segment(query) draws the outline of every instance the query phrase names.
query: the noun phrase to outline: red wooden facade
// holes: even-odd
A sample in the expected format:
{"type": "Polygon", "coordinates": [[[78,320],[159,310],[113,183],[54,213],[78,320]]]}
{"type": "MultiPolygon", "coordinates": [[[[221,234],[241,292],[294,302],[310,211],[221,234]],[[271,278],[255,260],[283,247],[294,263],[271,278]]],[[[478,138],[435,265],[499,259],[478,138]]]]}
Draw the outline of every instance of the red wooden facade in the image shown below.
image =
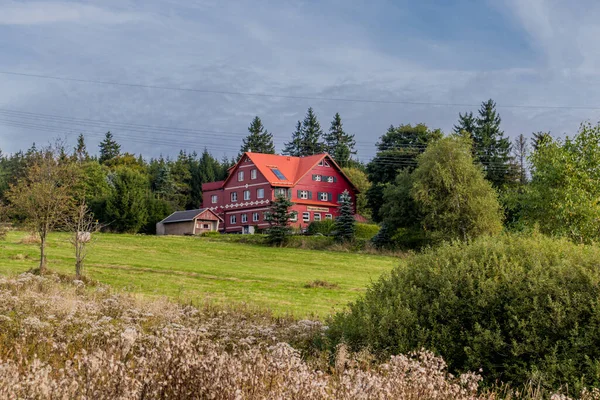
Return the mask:
{"type": "Polygon", "coordinates": [[[294,204],[291,209],[297,215],[292,225],[299,228],[306,228],[311,221],[337,218],[339,196],[347,189],[355,205],[356,188],[329,155],[323,154],[306,157],[292,157],[248,152],[244,154],[235,166],[230,169],[228,178],[224,181],[203,184],[203,206],[215,211],[224,221],[221,230],[227,233],[252,233],[255,227],[263,229],[269,226],[265,216],[278,193],[285,193],[294,204]]]}

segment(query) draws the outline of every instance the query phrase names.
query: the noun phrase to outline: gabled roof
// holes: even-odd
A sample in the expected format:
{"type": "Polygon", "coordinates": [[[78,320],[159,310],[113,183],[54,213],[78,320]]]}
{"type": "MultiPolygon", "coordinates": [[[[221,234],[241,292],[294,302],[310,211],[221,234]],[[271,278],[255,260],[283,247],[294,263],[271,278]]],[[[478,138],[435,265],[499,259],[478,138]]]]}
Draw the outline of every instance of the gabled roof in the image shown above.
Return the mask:
{"type": "Polygon", "coordinates": [[[223,219],[211,210],[207,208],[202,208],[200,209],[189,210],[181,211],[177,211],[173,213],[161,221],[161,223],[166,223],[185,222],[192,221],[198,216],[202,213],[208,210],[210,212],[220,219],[223,219]]]}
{"type": "Polygon", "coordinates": [[[214,182],[202,183],[202,190],[203,192],[208,191],[219,189],[223,186],[224,182],[225,181],[218,181],[214,182]]]}
{"type": "MultiPolygon", "coordinates": [[[[272,186],[288,187],[292,187],[296,185],[298,181],[311,171],[323,158],[328,158],[328,162],[333,163],[340,172],[350,183],[357,192],[358,190],[331,157],[326,153],[303,157],[297,157],[258,153],[246,152],[238,161],[234,167],[241,165],[247,156],[272,186]],[[285,179],[277,176],[274,170],[278,170],[285,179]]],[[[222,182],[222,186],[234,175],[230,174],[226,181],[222,182]]]]}

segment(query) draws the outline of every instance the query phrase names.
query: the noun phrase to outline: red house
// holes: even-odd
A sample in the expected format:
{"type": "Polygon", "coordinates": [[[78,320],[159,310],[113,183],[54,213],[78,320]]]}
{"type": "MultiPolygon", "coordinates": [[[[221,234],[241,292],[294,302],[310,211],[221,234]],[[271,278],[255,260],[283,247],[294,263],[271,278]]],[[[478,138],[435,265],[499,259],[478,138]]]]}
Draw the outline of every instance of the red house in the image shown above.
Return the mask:
{"type": "Polygon", "coordinates": [[[203,184],[203,206],[215,211],[224,221],[222,229],[225,233],[254,233],[254,226],[263,229],[269,226],[264,215],[269,212],[271,202],[280,194],[286,195],[294,204],[291,209],[295,214],[291,225],[301,228],[306,228],[310,222],[331,219],[337,216],[340,195],[347,189],[355,205],[358,190],[329,155],[325,154],[303,157],[296,157],[247,152],[241,158],[229,171],[228,178],[224,181],[214,182],[203,184]]]}

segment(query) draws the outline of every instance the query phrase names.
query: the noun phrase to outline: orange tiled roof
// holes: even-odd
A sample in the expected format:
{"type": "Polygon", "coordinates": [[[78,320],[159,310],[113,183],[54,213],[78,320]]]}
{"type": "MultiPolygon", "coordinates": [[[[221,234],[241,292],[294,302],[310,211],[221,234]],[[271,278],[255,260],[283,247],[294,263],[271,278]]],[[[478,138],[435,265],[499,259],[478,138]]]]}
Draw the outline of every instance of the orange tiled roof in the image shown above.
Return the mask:
{"type": "Polygon", "coordinates": [[[274,186],[293,186],[321,160],[327,155],[327,153],[304,157],[296,157],[247,152],[245,155],[249,157],[254,164],[264,177],[274,186]],[[278,169],[286,179],[284,180],[277,177],[272,169],[278,169]]]}

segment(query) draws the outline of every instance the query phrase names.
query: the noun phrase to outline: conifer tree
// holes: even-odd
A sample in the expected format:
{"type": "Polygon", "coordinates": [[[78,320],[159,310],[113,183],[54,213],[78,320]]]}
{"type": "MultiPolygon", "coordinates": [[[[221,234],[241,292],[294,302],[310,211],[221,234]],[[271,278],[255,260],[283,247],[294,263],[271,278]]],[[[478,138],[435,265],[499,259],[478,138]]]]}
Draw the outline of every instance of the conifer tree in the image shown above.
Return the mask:
{"type": "Polygon", "coordinates": [[[355,224],[353,204],[350,195],[346,189],[342,194],[340,200],[340,205],[338,209],[339,216],[335,220],[335,240],[342,242],[354,240],[355,230],[355,224]]]}
{"type": "Polygon", "coordinates": [[[491,99],[481,104],[478,116],[475,121],[475,129],[472,136],[474,143],[476,157],[483,166],[486,173],[486,177],[494,186],[498,188],[503,186],[510,181],[509,171],[511,144],[508,138],[504,138],[504,132],[500,130],[501,117],[495,110],[496,103],[491,99]]]}
{"type": "Polygon", "coordinates": [[[113,134],[109,131],[105,134],[105,138],[99,145],[100,149],[100,153],[99,162],[103,164],[119,156],[120,154],[120,150],[121,146],[113,138],[113,134]]]}
{"type": "Polygon", "coordinates": [[[89,160],[89,153],[88,155],[83,133],[78,136],[76,148],[75,146],[74,150],[74,157],[75,161],[81,162],[89,160]]]}
{"type": "Polygon", "coordinates": [[[282,154],[291,156],[298,157],[302,155],[302,137],[303,139],[302,125],[301,121],[298,121],[295,130],[292,134],[292,141],[285,143],[284,148],[282,154]]]}
{"type": "Polygon", "coordinates": [[[324,149],[324,145],[321,141],[323,132],[312,107],[309,107],[302,125],[302,137],[301,150],[302,156],[307,156],[321,153],[324,149]]]}
{"type": "Polygon", "coordinates": [[[328,133],[324,135],[325,145],[325,149],[341,167],[346,167],[348,166],[351,155],[356,154],[354,148],[356,144],[354,136],[349,134],[344,131],[340,115],[336,113],[332,122],[328,133]]]}
{"type": "Polygon", "coordinates": [[[244,153],[249,151],[257,153],[275,154],[275,149],[273,141],[273,135],[266,130],[263,125],[261,119],[256,115],[248,128],[249,134],[243,141],[238,158],[239,159],[244,153]]]}
{"type": "Polygon", "coordinates": [[[539,132],[533,133],[533,147],[534,151],[536,151],[544,144],[549,143],[552,141],[552,137],[549,132],[543,132],[539,132]]]}
{"type": "Polygon", "coordinates": [[[462,132],[468,132],[472,137],[475,133],[476,127],[476,120],[474,117],[472,112],[465,112],[464,115],[459,112],[459,120],[457,125],[454,125],[454,133],[459,134],[462,132]]]}
{"type": "Polygon", "coordinates": [[[514,157],[516,161],[519,183],[524,186],[527,182],[527,169],[526,160],[528,155],[529,147],[526,139],[522,133],[515,139],[513,149],[514,157]]]}
{"type": "Polygon", "coordinates": [[[155,186],[155,192],[158,198],[163,199],[167,199],[173,194],[175,190],[175,186],[169,165],[163,162],[158,169],[156,178],[154,186],[155,186]]]}
{"type": "Polygon", "coordinates": [[[267,231],[268,235],[268,240],[270,244],[280,246],[284,244],[291,233],[290,221],[293,215],[288,209],[293,205],[286,197],[280,195],[271,204],[271,209],[266,218],[270,225],[267,231]]]}

